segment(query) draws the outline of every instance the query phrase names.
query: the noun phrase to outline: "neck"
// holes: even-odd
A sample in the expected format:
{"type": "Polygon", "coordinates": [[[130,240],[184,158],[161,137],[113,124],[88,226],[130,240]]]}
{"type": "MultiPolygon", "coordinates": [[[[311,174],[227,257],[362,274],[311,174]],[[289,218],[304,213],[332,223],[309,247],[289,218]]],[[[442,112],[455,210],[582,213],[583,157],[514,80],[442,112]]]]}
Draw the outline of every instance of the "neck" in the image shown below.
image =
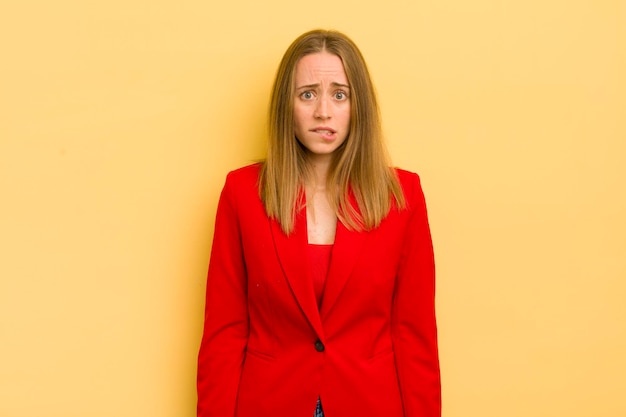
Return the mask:
{"type": "Polygon", "coordinates": [[[309,187],[313,187],[315,189],[325,189],[326,183],[327,178],[330,167],[331,159],[331,155],[317,155],[308,159],[311,167],[311,172],[313,176],[310,180],[309,187]]]}

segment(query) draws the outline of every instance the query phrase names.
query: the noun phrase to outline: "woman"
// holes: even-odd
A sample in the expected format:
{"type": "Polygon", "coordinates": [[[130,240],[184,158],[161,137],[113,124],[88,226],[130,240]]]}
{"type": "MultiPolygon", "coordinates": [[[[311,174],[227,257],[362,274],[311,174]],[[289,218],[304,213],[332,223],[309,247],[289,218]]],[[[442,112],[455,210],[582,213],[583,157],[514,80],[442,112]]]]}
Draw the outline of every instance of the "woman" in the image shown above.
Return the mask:
{"type": "Polygon", "coordinates": [[[377,102],[366,64],[354,43],[340,32],[315,30],[302,35],[287,49],[277,73],[270,105],[268,154],[265,161],[229,173],[219,202],[207,283],[205,324],[198,365],[198,417],[312,417],[431,417],[440,416],[440,385],[434,304],[434,261],[425,204],[417,174],[390,168],[382,142],[377,102]]]}

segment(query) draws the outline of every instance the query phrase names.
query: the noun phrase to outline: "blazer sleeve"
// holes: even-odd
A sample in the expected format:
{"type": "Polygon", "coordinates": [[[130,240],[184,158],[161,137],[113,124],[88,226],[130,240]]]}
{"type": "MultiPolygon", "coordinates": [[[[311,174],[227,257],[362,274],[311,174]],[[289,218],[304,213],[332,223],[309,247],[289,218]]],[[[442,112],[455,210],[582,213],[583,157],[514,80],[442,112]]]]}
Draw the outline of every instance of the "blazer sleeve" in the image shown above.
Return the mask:
{"type": "Polygon", "coordinates": [[[396,363],[405,417],[441,417],[441,392],[435,311],[435,277],[434,256],[424,197],[417,174],[409,174],[410,179],[404,189],[410,216],[403,247],[394,296],[392,318],[392,335],[396,363]]]}
{"type": "Polygon", "coordinates": [[[213,242],[207,278],[205,311],[203,335],[198,357],[197,388],[198,397],[197,410],[198,417],[234,417],[239,383],[248,337],[249,326],[247,304],[247,281],[237,209],[236,185],[229,173],[219,200],[216,217],[213,242]]]}

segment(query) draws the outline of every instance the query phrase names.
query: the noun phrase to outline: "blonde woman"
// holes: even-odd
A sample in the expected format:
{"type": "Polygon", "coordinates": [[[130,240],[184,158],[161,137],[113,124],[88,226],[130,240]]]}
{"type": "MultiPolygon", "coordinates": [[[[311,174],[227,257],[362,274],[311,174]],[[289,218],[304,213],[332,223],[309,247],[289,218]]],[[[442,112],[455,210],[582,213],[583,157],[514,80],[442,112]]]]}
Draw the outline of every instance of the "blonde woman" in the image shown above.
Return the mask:
{"type": "Polygon", "coordinates": [[[219,202],[207,283],[205,323],[198,364],[198,417],[440,417],[440,381],[434,301],[434,256],[423,194],[417,174],[391,168],[383,145],[377,101],[365,61],[355,44],[341,32],[316,30],[303,34],[290,45],[280,64],[271,95],[268,154],[264,162],[229,172],[219,202]]]}

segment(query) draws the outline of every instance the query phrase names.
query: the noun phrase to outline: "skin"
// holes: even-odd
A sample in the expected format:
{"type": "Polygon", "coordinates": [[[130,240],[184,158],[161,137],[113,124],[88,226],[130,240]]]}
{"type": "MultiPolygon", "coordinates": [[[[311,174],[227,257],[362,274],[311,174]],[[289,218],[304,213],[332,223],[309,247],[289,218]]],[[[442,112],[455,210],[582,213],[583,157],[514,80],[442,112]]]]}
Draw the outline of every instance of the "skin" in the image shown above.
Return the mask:
{"type": "Polygon", "coordinates": [[[307,151],[308,159],[314,169],[315,176],[305,187],[307,202],[307,223],[309,244],[334,244],[337,220],[336,213],[329,204],[325,186],[329,166],[334,154],[348,137],[350,124],[350,89],[342,61],[339,57],[324,51],[302,57],[296,67],[295,80],[294,119],[296,138],[307,151]]]}

